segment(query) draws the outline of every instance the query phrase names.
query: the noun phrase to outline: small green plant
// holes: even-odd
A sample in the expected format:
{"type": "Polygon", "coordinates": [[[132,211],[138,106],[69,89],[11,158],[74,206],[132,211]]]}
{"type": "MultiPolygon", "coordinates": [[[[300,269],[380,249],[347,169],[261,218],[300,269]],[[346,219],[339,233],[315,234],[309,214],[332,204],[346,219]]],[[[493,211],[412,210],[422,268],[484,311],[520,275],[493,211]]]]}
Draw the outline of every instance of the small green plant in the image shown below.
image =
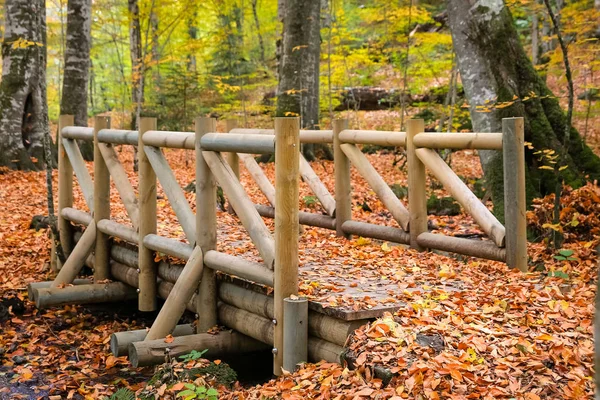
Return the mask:
{"type": "Polygon", "coordinates": [[[573,256],[574,252],[573,250],[567,249],[562,249],[560,250],[559,250],[557,255],[553,255],[555,259],[561,261],[576,261],[580,260],[577,257],[573,256]]]}
{"type": "Polygon", "coordinates": [[[403,199],[407,197],[408,193],[408,188],[397,183],[393,183],[395,184],[389,185],[389,186],[392,191],[396,196],[399,199],[403,199]]]}
{"type": "Polygon", "coordinates": [[[555,271],[549,271],[548,273],[548,277],[554,277],[561,278],[567,280],[569,279],[569,275],[566,272],[559,270],[555,271]]]}
{"type": "Polygon", "coordinates": [[[308,207],[313,207],[317,204],[318,200],[316,196],[304,196],[303,199],[304,204],[308,207]]]}
{"type": "Polygon", "coordinates": [[[134,400],[135,398],[135,393],[129,389],[127,388],[120,388],[120,389],[116,391],[113,395],[110,396],[109,400],[134,400]]]}
{"type": "Polygon", "coordinates": [[[179,357],[181,359],[185,362],[191,361],[194,360],[194,361],[202,358],[204,354],[209,350],[207,349],[200,351],[193,350],[189,353],[179,357]]]}
{"type": "Polygon", "coordinates": [[[176,397],[181,397],[185,400],[197,399],[216,400],[218,399],[218,391],[214,388],[208,388],[204,386],[197,386],[191,383],[187,383],[184,385],[187,389],[178,393],[176,397]]]}

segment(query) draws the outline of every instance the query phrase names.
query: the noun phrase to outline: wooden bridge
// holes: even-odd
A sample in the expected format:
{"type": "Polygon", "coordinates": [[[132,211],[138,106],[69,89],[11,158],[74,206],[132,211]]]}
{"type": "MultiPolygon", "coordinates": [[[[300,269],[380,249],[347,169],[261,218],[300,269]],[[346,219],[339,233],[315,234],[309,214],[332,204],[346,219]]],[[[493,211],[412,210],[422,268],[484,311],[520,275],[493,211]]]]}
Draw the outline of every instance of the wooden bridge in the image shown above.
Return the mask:
{"type": "Polygon", "coordinates": [[[140,311],[157,311],[159,297],[166,299],[149,331],[114,332],[110,344],[114,355],[129,355],[134,367],[163,362],[166,353],[176,356],[198,349],[209,349],[211,354],[247,352],[270,346],[274,355],[274,373],[278,375],[304,361],[338,361],[347,337],[356,327],[402,304],[394,304],[358,311],[343,307],[328,307],[298,296],[298,268],[329,268],[335,274],[335,264],[299,266],[298,247],[300,224],[334,230],[338,236],[349,238],[354,235],[404,244],[419,250],[435,249],[505,262],[512,268],[527,269],[523,119],[503,119],[503,133],[425,133],[423,120],[408,120],[406,132],[349,130],[347,120],[334,120],[332,130],[300,130],[298,118],[276,118],[274,130],[239,129],[229,120],[226,133],[217,133],[215,119],[197,118],[194,132],[158,132],[156,119],[141,118],[139,132],[110,129],[110,118],[96,116],[94,128],[73,127],[73,116],[62,115],[59,124],[59,220],[60,246],[67,257],[54,281],[31,283],[28,293],[39,309],[64,304],[111,302],[137,298],[140,311]],[[501,224],[433,149],[444,148],[502,150],[504,155],[505,225],[501,224]],[[471,240],[427,232],[426,170],[435,176],[488,236],[489,240],[471,240]],[[258,251],[261,263],[217,250],[217,182],[258,251]],[[365,144],[402,147],[406,149],[408,172],[408,208],[400,201],[358,147],[365,144]],[[350,169],[352,164],[400,225],[396,228],[352,220],[350,169]],[[186,149],[195,153],[196,183],[196,212],[195,216],[161,148],[186,149]],[[299,151],[303,143],[333,144],[334,151],[335,195],[331,194],[299,151]],[[157,235],[157,181],[161,185],[184,233],[186,242],[157,235]],[[117,145],[138,146],[138,183],[132,185],[115,149],[117,145]],[[239,181],[239,164],[243,164],[271,205],[254,204],[239,181]],[[299,212],[299,179],[311,188],[326,214],[299,212]],[[131,222],[124,225],[111,219],[110,190],[111,177],[131,222]],[[75,140],[94,141],[95,160],[92,180],[75,140]],[[252,155],[275,154],[275,183],[271,183],[252,155]],[[73,209],[73,174],[77,179],[89,211],[73,209]],[[197,326],[177,325],[186,309],[197,315],[197,326]],[[94,269],[93,283],[77,277],[85,263],[94,269]],[[157,254],[183,260],[186,265],[157,261],[157,254]],[[232,329],[215,334],[205,333],[218,324],[232,329]],[[262,217],[276,220],[273,235],[262,217]],[[174,340],[164,340],[171,333],[174,340]]]}

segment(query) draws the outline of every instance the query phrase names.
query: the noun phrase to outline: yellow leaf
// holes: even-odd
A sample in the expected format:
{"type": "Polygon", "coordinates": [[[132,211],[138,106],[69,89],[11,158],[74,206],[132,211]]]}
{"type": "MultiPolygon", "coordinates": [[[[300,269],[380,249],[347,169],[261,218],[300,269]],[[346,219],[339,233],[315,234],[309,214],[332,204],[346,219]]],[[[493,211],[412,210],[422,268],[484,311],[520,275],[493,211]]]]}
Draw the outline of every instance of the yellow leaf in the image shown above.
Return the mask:
{"type": "Polygon", "coordinates": [[[557,170],[562,171],[568,168],[568,166],[566,165],[559,167],[559,169],[557,170]]]}
{"type": "Polygon", "coordinates": [[[540,166],[539,169],[550,170],[554,170],[554,168],[550,166],[544,165],[545,166],[540,166]]]}
{"type": "Polygon", "coordinates": [[[362,246],[367,245],[371,243],[371,240],[367,238],[362,237],[358,237],[360,238],[356,239],[355,244],[358,246],[362,246]]]}
{"type": "Polygon", "coordinates": [[[537,340],[548,341],[552,341],[554,339],[551,335],[547,334],[543,334],[535,338],[537,340]]]}
{"type": "Polygon", "coordinates": [[[386,253],[388,253],[392,251],[392,248],[390,247],[388,242],[384,242],[381,247],[382,250],[386,253]]]}

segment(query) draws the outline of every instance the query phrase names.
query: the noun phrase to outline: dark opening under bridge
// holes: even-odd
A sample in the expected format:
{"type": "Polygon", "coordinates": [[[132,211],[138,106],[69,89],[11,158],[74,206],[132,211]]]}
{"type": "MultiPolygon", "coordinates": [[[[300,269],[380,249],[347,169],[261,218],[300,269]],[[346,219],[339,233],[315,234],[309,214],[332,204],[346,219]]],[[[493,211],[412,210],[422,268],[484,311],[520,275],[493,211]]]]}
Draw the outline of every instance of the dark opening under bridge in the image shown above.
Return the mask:
{"type": "MultiPolygon", "coordinates": [[[[275,129],[236,129],[234,121],[228,121],[227,133],[216,133],[216,119],[197,118],[194,132],[157,131],[155,118],[141,118],[139,132],[110,129],[110,118],[96,116],[94,128],[73,127],[73,116],[62,115],[59,124],[59,220],[60,246],[66,258],[54,281],[30,284],[28,293],[38,308],[67,304],[122,301],[137,298],[140,311],[157,311],[159,296],[165,300],[151,329],[113,333],[110,346],[115,355],[129,355],[134,367],[162,362],[167,351],[172,357],[207,347],[212,354],[235,353],[271,347],[274,355],[274,373],[278,375],[304,361],[338,361],[349,333],[369,319],[401,306],[398,302],[358,311],[348,307],[330,307],[298,296],[299,268],[323,268],[335,274],[336,264],[326,260],[299,266],[298,243],[301,224],[333,230],[339,237],[361,236],[408,245],[417,250],[435,249],[504,262],[511,268],[527,269],[523,119],[519,118],[504,119],[501,133],[425,133],[423,120],[408,120],[406,132],[349,130],[347,120],[334,120],[333,130],[300,130],[298,118],[275,118],[275,129]],[[501,224],[433,149],[444,148],[502,150],[504,159],[505,225],[501,224]],[[437,178],[479,226],[490,240],[471,240],[427,232],[426,169],[437,178]],[[258,262],[217,250],[217,182],[263,260],[258,262]],[[357,146],[367,144],[406,148],[408,175],[408,209],[397,197],[357,146]],[[400,227],[390,227],[352,220],[350,168],[353,164],[400,227]],[[192,210],[161,148],[185,149],[195,152],[196,186],[196,214],[192,210]],[[334,144],[335,195],[331,194],[299,151],[302,143],[334,144]],[[182,241],[157,235],[157,181],[161,185],[187,239],[182,241]],[[138,146],[137,192],[131,183],[115,149],[116,144],[138,146]],[[238,178],[241,161],[271,205],[254,205],[238,178]],[[300,178],[312,189],[325,214],[299,212],[299,182],[300,178]],[[131,223],[123,224],[111,219],[110,190],[112,178],[131,223]],[[75,140],[94,141],[95,159],[92,180],[75,140]],[[252,155],[275,153],[275,183],[270,181],[252,155]],[[73,208],[73,175],[78,181],[89,212],[73,208]],[[197,326],[177,325],[186,309],[198,315],[197,326]],[[94,269],[93,281],[76,279],[85,263],[94,269]],[[185,265],[156,260],[156,253],[185,261],[185,265]],[[232,330],[213,335],[205,333],[218,323],[232,330]],[[273,235],[262,217],[275,219],[273,235]],[[164,340],[171,333],[174,340],[164,340]]],[[[395,289],[381,286],[374,290],[373,296],[395,289]]],[[[345,290],[369,290],[354,284],[347,285],[345,290]]]]}

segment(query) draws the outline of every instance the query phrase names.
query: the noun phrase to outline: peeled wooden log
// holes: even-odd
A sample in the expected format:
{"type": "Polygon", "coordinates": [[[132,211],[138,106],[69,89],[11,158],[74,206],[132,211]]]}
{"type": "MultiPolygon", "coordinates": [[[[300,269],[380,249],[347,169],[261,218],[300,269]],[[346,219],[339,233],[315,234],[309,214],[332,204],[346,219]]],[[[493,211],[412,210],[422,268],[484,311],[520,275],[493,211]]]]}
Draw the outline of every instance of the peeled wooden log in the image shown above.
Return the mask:
{"type": "Polygon", "coordinates": [[[355,221],[347,221],[343,223],[342,228],[345,233],[392,242],[404,244],[410,244],[410,235],[401,229],[397,228],[355,221]]]}
{"type": "Polygon", "coordinates": [[[250,281],[269,286],[273,286],[273,271],[261,264],[245,260],[240,257],[212,250],[205,253],[204,260],[205,265],[214,270],[216,270],[242,278],[250,281]]]}
{"type": "Polygon", "coordinates": [[[55,287],[36,289],[37,293],[33,296],[36,298],[36,306],[39,310],[54,306],[59,306],[67,304],[85,304],[98,303],[119,302],[137,298],[137,293],[136,289],[121,282],[113,282],[102,284],[92,284],[69,286],[61,288],[55,287]]]}
{"type": "Polygon", "coordinates": [[[186,307],[198,285],[202,276],[203,266],[203,254],[200,247],[196,246],[190,258],[181,273],[165,303],[162,307],[145,340],[148,341],[163,338],[174,330],[186,307]]]}
{"type": "Polygon", "coordinates": [[[284,329],[283,352],[283,369],[291,372],[295,370],[298,364],[308,361],[307,351],[308,349],[308,299],[297,297],[293,298],[289,297],[284,300],[284,329]]]}
{"type": "Polygon", "coordinates": [[[504,247],[505,241],[505,228],[487,208],[471,191],[466,185],[451,169],[436,152],[430,149],[420,148],[415,151],[417,155],[434,176],[438,179],[456,200],[494,242],[499,247],[504,247]]]}
{"type": "Polygon", "coordinates": [[[309,337],[308,342],[308,359],[313,362],[318,362],[322,360],[333,363],[341,363],[341,356],[344,350],[343,347],[330,342],[325,341],[325,340],[313,337],[309,337]]]}
{"type": "Polygon", "coordinates": [[[132,228],[114,221],[106,219],[99,220],[97,227],[99,231],[107,235],[119,238],[130,243],[136,244],[138,241],[138,235],[137,231],[132,228]]]}
{"type": "Polygon", "coordinates": [[[311,189],[316,196],[328,215],[334,217],[335,215],[335,209],[336,205],[335,200],[321,181],[303,155],[300,155],[299,169],[302,179],[311,189]]]}
{"type": "Polygon", "coordinates": [[[340,132],[339,136],[341,143],[360,144],[368,144],[380,146],[384,146],[405,147],[406,139],[406,133],[403,132],[368,130],[351,130],[347,129],[340,132]]]}
{"type": "Polygon", "coordinates": [[[439,132],[423,132],[417,134],[413,139],[415,146],[424,148],[437,149],[473,149],[498,150],[502,150],[502,133],[486,133],[464,132],[445,133],[439,132]]]}
{"type": "Polygon", "coordinates": [[[64,128],[63,127],[61,134],[63,138],[80,140],[89,141],[93,140],[93,127],[87,127],[69,126],[64,128]]]}
{"type": "Polygon", "coordinates": [[[103,143],[122,144],[126,144],[136,146],[138,145],[138,131],[125,130],[111,129],[103,129],[98,132],[98,140],[103,143]]]}
{"type": "MultiPolygon", "coordinates": [[[[116,332],[111,334],[110,343],[110,349],[113,355],[118,357],[128,355],[128,347],[131,343],[144,341],[148,333],[148,329],[141,329],[139,330],[116,332]]],[[[195,327],[191,324],[180,324],[172,331],[172,336],[177,337],[191,335],[195,334],[195,327]]]]}
{"type": "MultiPolygon", "coordinates": [[[[332,143],[333,139],[333,134],[332,130],[300,130],[300,143],[332,143]]],[[[240,128],[230,129],[229,133],[249,134],[274,135],[274,129],[256,129],[240,128]]]]}
{"type": "Polygon", "coordinates": [[[69,160],[77,178],[79,185],[89,210],[92,212],[94,208],[94,185],[80,150],[76,142],[71,139],[64,139],[62,142],[64,149],[68,156],[69,160]]]}
{"type": "Polygon", "coordinates": [[[497,246],[492,242],[475,240],[430,233],[421,233],[417,239],[419,245],[425,248],[429,248],[471,256],[498,261],[506,261],[506,250],[497,246]]]}
{"type": "Polygon", "coordinates": [[[165,355],[168,354],[171,359],[175,359],[182,355],[188,354],[193,350],[208,350],[206,356],[213,358],[229,355],[235,355],[267,349],[269,346],[256,340],[237,332],[231,331],[222,331],[216,334],[202,333],[175,337],[172,342],[166,343],[164,339],[138,341],[133,343],[129,344],[128,349],[130,361],[134,367],[142,367],[165,362],[165,355]]]}
{"type": "MultiPolygon", "coordinates": [[[[164,281],[158,281],[158,293],[159,297],[166,300],[169,296],[174,286],[174,284],[170,282],[164,281]]],[[[196,314],[195,299],[196,294],[193,294],[191,299],[186,305],[186,309],[192,313],[196,314]]]]}
{"type": "MultiPolygon", "coordinates": [[[[299,214],[299,220],[300,224],[305,225],[323,228],[326,229],[335,230],[335,218],[330,217],[330,216],[300,211],[299,214]]],[[[259,214],[263,217],[269,218],[273,219],[275,215],[275,208],[273,207],[257,204],[254,205],[259,214]]]]}
{"type": "Polygon", "coordinates": [[[230,152],[250,154],[272,154],[275,150],[275,135],[247,134],[242,134],[230,133],[226,134],[220,133],[208,133],[203,135],[200,144],[203,151],[226,152],[230,152]]]}
{"type": "Polygon", "coordinates": [[[195,132],[184,132],[162,131],[150,130],[145,132],[142,139],[144,144],[148,146],[171,148],[175,148],[193,150],[195,149],[195,132]]]}
{"type": "MultiPolygon", "coordinates": [[[[36,302],[37,289],[47,288],[51,287],[53,281],[42,281],[40,282],[34,282],[27,285],[27,289],[28,299],[33,302],[36,302]]],[[[76,279],[71,283],[74,285],[81,285],[93,283],[90,279],[76,279]]]]}
{"type": "Polygon", "coordinates": [[[91,252],[95,244],[96,236],[96,224],[92,221],[91,221],[69,256],[50,287],[56,287],[62,284],[69,284],[74,281],[84,264],[87,257],[91,252]]]}
{"type": "Polygon", "coordinates": [[[175,283],[181,274],[181,273],[185,265],[177,264],[170,264],[166,262],[160,262],[158,266],[158,277],[168,282],[175,283]]]}
{"type": "Polygon", "coordinates": [[[253,157],[251,154],[239,154],[240,159],[243,161],[248,172],[258,186],[261,191],[266,197],[270,204],[274,206],[275,202],[275,189],[273,185],[266,176],[264,172],[253,157]]]}
{"type": "Polygon", "coordinates": [[[155,234],[149,234],[144,237],[143,242],[146,247],[155,251],[175,257],[182,259],[187,261],[193,252],[193,247],[187,244],[174,239],[165,238],[155,234]]]}
{"type": "Polygon", "coordinates": [[[132,287],[137,288],[139,287],[139,274],[136,268],[132,268],[123,264],[111,260],[110,265],[111,276],[116,280],[123,282],[127,284],[132,287]]]}

